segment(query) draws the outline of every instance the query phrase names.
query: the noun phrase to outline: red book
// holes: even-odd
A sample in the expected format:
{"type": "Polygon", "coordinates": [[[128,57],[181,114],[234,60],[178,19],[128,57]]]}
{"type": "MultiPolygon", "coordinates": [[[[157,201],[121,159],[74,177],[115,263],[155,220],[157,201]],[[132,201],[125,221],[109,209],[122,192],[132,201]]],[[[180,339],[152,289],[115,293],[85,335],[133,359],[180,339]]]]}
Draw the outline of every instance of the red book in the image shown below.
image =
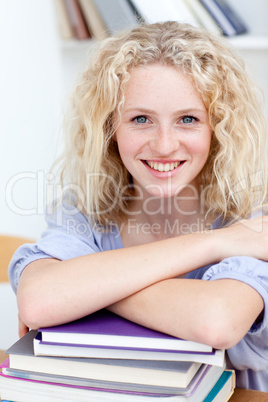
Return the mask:
{"type": "Polygon", "coordinates": [[[81,10],[79,5],[78,0],[64,0],[64,2],[72,28],[77,39],[81,40],[84,39],[89,39],[91,36],[88,29],[81,10]]]}

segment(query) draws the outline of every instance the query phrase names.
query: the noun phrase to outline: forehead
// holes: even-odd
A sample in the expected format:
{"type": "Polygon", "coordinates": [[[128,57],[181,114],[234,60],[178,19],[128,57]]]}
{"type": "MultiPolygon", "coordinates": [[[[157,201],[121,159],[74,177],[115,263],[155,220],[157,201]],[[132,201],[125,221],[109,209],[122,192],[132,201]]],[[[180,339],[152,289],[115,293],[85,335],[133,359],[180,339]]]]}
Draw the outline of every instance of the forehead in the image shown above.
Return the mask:
{"type": "Polygon", "coordinates": [[[134,67],[129,73],[129,79],[126,85],[124,93],[125,97],[125,105],[136,103],[157,102],[164,102],[189,103],[189,107],[193,102],[197,106],[204,105],[200,94],[197,90],[194,83],[191,78],[184,73],[179,69],[175,67],[158,63],[145,66],[134,67]]]}

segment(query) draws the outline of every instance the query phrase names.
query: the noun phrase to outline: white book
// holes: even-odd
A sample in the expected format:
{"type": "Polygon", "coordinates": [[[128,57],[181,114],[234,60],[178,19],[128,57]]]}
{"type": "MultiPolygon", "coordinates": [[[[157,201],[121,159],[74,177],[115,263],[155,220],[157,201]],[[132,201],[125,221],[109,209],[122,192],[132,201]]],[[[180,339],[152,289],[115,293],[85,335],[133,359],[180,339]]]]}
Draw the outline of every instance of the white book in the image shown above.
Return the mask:
{"type": "Polygon", "coordinates": [[[74,34],[70,23],[66,8],[63,0],[55,0],[54,3],[56,12],[58,27],[59,25],[59,31],[62,39],[64,40],[66,39],[70,39],[74,38],[74,34]]]}
{"type": "Polygon", "coordinates": [[[212,32],[218,34],[222,34],[222,30],[221,29],[207,10],[200,2],[199,0],[184,0],[186,4],[192,12],[203,27],[212,32]]]}
{"type": "MultiPolygon", "coordinates": [[[[154,394],[149,396],[144,394],[109,392],[100,389],[96,390],[88,388],[66,387],[63,383],[62,385],[43,382],[37,382],[4,376],[0,374],[0,386],[1,398],[12,401],[29,402],[45,402],[51,401],[59,402],[61,401],[82,402],[146,402],[151,401],[160,402],[200,402],[204,399],[215,385],[217,386],[218,382],[223,372],[222,368],[211,366],[203,380],[200,380],[200,384],[195,384],[195,388],[190,391],[188,395],[181,394],[175,395],[171,395],[160,393],[154,394]]],[[[229,393],[230,385],[229,389],[225,390],[224,396],[221,392],[221,401],[228,400],[224,397],[229,393]]]]}
{"type": "Polygon", "coordinates": [[[127,348],[115,348],[87,347],[84,345],[60,344],[56,343],[48,343],[40,341],[36,336],[34,339],[34,352],[36,356],[47,356],[70,357],[99,358],[120,359],[160,360],[171,361],[193,361],[199,363],[203,363],[223,367],[225,363],[225,350],[214,350],[208,353],[193,352],[189,353],[167,351],[151,350],[143,350],[127,348]]]}
{"type": "Polygon", "coordinates": [[[201,363],[181,361],[138,360],[124,359],[73,358],[57,357],[34,356],[33,341],[37,331],[30,331],[9,348],[6,352],[9,356],[10,368],[17,370],[32,371],[40,373],[74,377],[78,377],[86,379],[93,379],[103,381],[114,381],[157,386],[180,387],[187,387],[201,366],[201,363]]]}
{"type": "Polygon", "coordinates": [[[200,25],[195,18],[192,13],[186,5],[183,0],[131,0],[133,5],[144,20],[148,23],[152,23],[168,21],[172,21],[185,22],[195,26],[199,26],[200,25]]]}

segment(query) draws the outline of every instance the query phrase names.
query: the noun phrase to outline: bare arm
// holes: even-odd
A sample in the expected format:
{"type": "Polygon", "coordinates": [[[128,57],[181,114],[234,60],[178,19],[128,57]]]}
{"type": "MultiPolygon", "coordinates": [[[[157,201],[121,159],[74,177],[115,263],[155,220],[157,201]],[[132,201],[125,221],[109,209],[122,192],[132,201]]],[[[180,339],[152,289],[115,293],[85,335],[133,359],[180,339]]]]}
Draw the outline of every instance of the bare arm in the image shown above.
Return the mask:
{"type": "Polygon", "coordinates": [[[260,234],[255,228],[256,222],[262,222],[258,220],[252,221],[250,229],[241,224],[209,233],[196,233],[148,244],[116,250],[102,252],[65,261],[49,260],[40,260],[28,265],[23,272],[20,279],[17,293],[19,310],[22,320],[27,326],[34,328],[59,324],[73,320],[115,303],[159,282],[179,276],[205,265],[217,262],[226,257],[237,255],[248,255],[268,260],[267,244],[268,240],[268,229],[266,225],[260,234]]]}
{"type": "Polygon", "coordinates": [[[18,307],[22,319],[27,326],[34,328],[41,326],[49,326],[73,320],[112,304],[153,284],[168,278],[172,278],[186,273],[191,270],[215,260],[210,234],[204,235],[192,234],[189,235],[134,247],[97,253],[64,261],[60,261],[51,259],[39,260],[30,264],[24,269],[19,282],[17,293],[18,307]],[[191,252],[195,249],[195,255],[191,252]]]}
{"type": "Polygon", "coordinates": [[[225,279],[213,281],[208,281],[188,279],[170,279],[158,283],[108,307],[109,310],[137,323],[174,336],[207,344],[217,348],[227,349],[238,343],[248,331],[263,309],[264,305],[262,297],[250,286],[237,280],[225,279]]]}

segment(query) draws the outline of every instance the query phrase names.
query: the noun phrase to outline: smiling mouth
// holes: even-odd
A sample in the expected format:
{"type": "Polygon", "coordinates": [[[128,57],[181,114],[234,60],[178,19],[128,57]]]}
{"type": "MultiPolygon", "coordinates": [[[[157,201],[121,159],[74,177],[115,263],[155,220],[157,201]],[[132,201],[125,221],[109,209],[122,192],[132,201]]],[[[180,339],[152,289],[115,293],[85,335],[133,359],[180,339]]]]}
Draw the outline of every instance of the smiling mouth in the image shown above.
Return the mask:
{"type": "Polygon", "coordinates": [[[145,163],[151,168],[157,171],[162,172],[168,172],[172,171],[185,162],[185,161],[167,162],[157,162],[145,160],[144,163],[145,163]]]}

